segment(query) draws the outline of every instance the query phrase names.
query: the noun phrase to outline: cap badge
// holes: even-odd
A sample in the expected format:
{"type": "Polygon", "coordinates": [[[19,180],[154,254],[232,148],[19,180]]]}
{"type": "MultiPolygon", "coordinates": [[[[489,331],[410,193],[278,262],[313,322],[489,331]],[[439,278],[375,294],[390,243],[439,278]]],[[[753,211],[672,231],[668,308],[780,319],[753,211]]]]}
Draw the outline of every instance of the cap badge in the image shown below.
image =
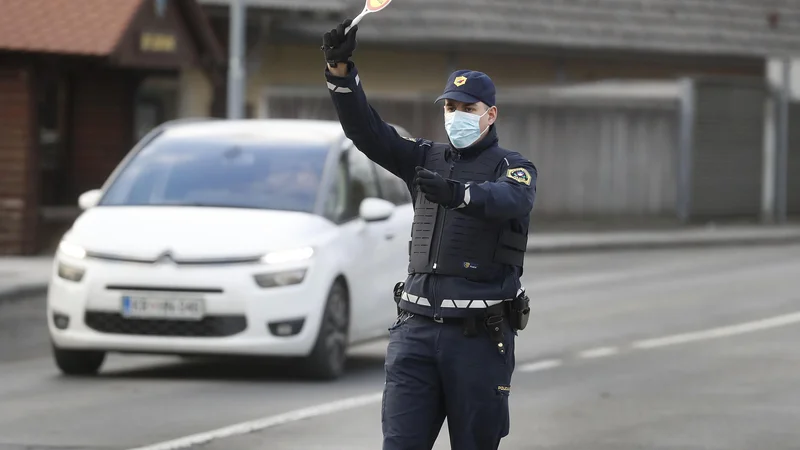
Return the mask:
{"type": "Polygon", "coordinates": [[[467,80],[468,79],[464,76],[459,76],[457,77],[456,77],[453,83],[455,86],[459,87],[465,84],[467,80]]]}

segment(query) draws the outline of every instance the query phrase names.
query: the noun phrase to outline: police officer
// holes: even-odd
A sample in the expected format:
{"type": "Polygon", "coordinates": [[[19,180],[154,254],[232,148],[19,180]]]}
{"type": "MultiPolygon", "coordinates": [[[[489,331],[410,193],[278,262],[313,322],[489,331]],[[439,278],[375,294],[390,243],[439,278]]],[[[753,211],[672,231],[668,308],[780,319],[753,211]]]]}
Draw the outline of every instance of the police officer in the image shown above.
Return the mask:
{"type": "MultiPolygon", "coordinates": [[[[431,449],[446,417],[453,450],[497,450],[501,439],[509,433],[508,399],[515,362],[514,341],[518,330],[524,328],[527,298],[520,284],[530,216],[535,197],[536,167],[518,153],[500,148],[495,124],[498,117],[493,81],[483,73],[461,69],[450,76],[437,102],[444,101],[444,120],[449,144],[401,137],[368,103],[357,68],[350,59],[356,47],[357,25],[345,35],[350,18],[323,36],[327,86],[345,133],[366,156],[405,181],[414,199],[415,214],[409,251],[409,276],[394,288],[399,314],[391,328],[385,363],[386,377],[382,410],[383,450],[431,449]]],[[[405,65],[396,70],[426,70],[405,65]]]]}

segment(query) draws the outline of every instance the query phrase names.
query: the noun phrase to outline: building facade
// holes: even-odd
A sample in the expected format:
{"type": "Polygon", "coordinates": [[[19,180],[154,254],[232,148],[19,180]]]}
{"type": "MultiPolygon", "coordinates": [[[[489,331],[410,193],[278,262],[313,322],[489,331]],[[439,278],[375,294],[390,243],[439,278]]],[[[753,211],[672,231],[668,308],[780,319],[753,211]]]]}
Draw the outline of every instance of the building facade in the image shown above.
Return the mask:
{"type": "MultiPolygon", "coordinates": [[[[800,52],[800,38],[795,34],[800,8],[785,3],[732,0],[616,0],[612,6],[601,2],[475,0],[467,2],[455,0],[415,1],[398,2],[361,22],[356,59],[363,84],[374,106],[386,120],[402,124],[415,135],[444,141],[441,109],[432,104],[452,70],[465,68],[484,71],[493,78],[503,99],[498,127],[502,142],[533,160],[541,170],[539,199],[534,209],[538,219],[577,220],[601,218],[615,221],[660,220],[671,222],[742,217],[756,221],[772,202],[769,174],[771,169],[769,135],[775,123],[768,110],[771,93],[767,66],[772,57],[800,52]],[[721,145],[730,126],[704,127],[707,109],[726,113],[718,118],[749,132],[731,146],[721,145]],[[727,155],[734,155],[715,172],[709,158],[727,155]],[[725,106],[744,95],[746,100],[731,110],[725,106]],[[728,192],[741,193],[742,202],[733,202],[728,192]]],[[[333,0],[294,2],[283,0],[253,0],[247,10],[247,108],[250,117],[314,118],[335,119],[322,73],[324,64],[319,48],[322,33],[359,12],[359,5],[333,0]]],[[[223,41],[227,37],[228,0],[202,0],[223,41]]]]}
{"type": "MultiPolygon", "coordinates": [[[[81,193],[99,186],[141,135],[159,123],[181,115],[179,98],[187,77],[202,78],[205,84],[221,84],[225,61],[223,52],[200,6],[193,0],[162,1],[158,0],[82,0],[78,2],[31,2],[16,0],[4,3],[0,28],[0,254],[31,254],[53,245],[78,213],[77,198],[81,193]]],[[[208,110],[211,105],[185,105],[184,109],[208,110]]]]}
{"type": "MultiPolygon", "coordinates": [[[[701,109],[708,103],[686,99],[685,79],[713,80],[698,85],[729,86],[734,96],[762,83],[768,104],[759,112],[729,119],[747,121],[747,145],[737,144],[737,165],[728,165],[733,172],[758,159],[758,184],[747,179],[747,215],[754,197],[770,206],[774,115],[768,102],[774,97],[774,59],[800,54],[800,7],[782,1],[720,0],[615,0],[613,8],[603,2],[547,0],[403,0],[361,22],[356,60],[371,101],[386,120],[401,124],[415,135],[445,140],[441,111],[433,102],[451,71],[463,68],[485,71],[495,80],[502,101],[499,131],[504,144],[532,159],[542,171],[535,214],[562,219],[607,216],[630,220],[638,217],[674,219],[692,208],[684,197],[695,191],[679,183],[699,176],[682,165],[700,155],[725,155],[725,149],[698,147],[723,142],[703,128],[687,128],[687,104],[701,109]],[[690,146],[698,151],[681,157],[690,146]]],[[[31,254],[51,247],[78,213],[77,196],[99,186],[134,143],[155,125],[174,118],[225,115],[230,0],[83,0],[79,2],[7,0],[0,21],[0,254],[31,254]]],[[[335,119],[323,75],[324,63],[320,47],[322,33],[361,11],[361,2],[334,0],[247,0],[245,116],[335,119]]],[[[706,204],[726,195],[723,189],[716,187],[706,204]]],[[[795,146],[792,168],[800,162],[800,138],[795,146]]],[[[748,108],[758,109],[759,99],[747,94],[748,108]]],[[[733,174],[717,177],[722,185],[738,178],[733,174]]]]}

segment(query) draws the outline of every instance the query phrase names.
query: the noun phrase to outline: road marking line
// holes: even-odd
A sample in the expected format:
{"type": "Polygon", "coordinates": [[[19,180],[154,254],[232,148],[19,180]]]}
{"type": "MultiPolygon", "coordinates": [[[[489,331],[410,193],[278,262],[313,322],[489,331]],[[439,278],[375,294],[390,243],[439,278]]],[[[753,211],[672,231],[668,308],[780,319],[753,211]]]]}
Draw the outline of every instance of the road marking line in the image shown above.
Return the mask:
{"type": "Polygon", "coordinates": [[[329,403],[317,405],[285,413],[245,422],[210,431],[151,445],[136,448],[131,450],[174,450],[207,443],[213,440],[246,434],[281,425],[306,419],[356,408],[382,401],[382,392],[347,398],[329,403]]]}
{"type": "Polygon", "coordinates": [[[583,351],[582,351],[577,355],[581,358],[589,359],[610,356],[615,355],[619,353],[619,349],[616,347],[602,347],[583,351]]]}
{"type": "Polygon", "coordinates": [[[561,360],[551,359],[525,364],[518,369],[523,372],[533,372],[542,371],[558,367],[563,364],[561,360]]]}
{"type": "Polygon", "coordinates": [[[794,313],[735,325],[727,326],[701,331],[681,334],[659,338],[643,340],[634,342],[632,346],[638,349],[648,349],[680,344],[697,341],[731,336],[784,326],[800,322],[800,313],[794,313]]]}

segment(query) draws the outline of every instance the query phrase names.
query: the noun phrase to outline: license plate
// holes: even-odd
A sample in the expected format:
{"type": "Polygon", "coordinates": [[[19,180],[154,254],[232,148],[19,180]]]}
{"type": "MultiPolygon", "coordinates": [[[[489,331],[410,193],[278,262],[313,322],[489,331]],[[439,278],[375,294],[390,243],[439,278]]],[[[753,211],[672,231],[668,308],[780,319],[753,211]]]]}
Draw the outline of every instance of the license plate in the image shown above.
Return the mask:
{"type": "Polygon", "coordinates": [[[123,317],[130,318],[154,318],[178,320],[197,320],[202,319],[204,312],[204,306],[203,299],[199,298],[190,298],[170,296],[152,296],[124,295],[121,300],[121,308],[123,317]]]}

